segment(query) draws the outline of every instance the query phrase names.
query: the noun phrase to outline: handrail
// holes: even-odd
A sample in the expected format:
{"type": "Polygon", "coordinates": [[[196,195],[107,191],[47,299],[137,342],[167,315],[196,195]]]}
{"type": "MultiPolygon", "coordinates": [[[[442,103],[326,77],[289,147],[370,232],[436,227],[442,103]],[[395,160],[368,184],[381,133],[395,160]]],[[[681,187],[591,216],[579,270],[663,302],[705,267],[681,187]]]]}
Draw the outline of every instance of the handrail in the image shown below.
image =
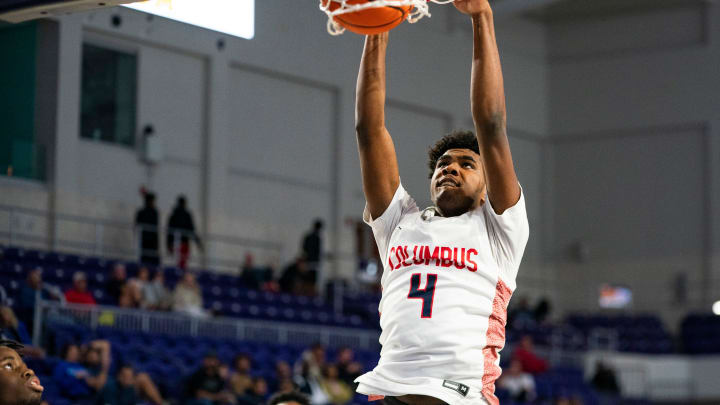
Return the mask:
{"type": "MultiPolygon", "coordinates": [[[[75,239],[59,237],[52,238],[48,233],[51,227],[41,235],[16,229],[15,219],[19,215],[26,215],[50,221],[51,217],[49,212],[38,209],[4,204],[0,204],[0,211],[8,214],[8,225],[6,231],[0,231],[0,237],[6,237],[12,245],[18,240],[39,243],[49,249],[54,248],[59,249],[63,247],[79,250],[84,253],[99,255],[116,255],[122,258],[130,258],[136,261],[140,256],[141,251],[140,242],[140,233],[144,230],[158,229],[159,236],[163,236],[169,231],[178,236],[186,235],[187,231],[163,227],[154,227],[140,224],[136,226],[133,222],[60,213],[56,213],[52,218],[56,223],[68,222],[85,226],[92,226],[90,233],[95,232],[93,236],[78,239],[75,233],[75,239]],[[124,238],[129,244],[121,247],[118,243],[107,243],[105,238],[108,228],[113,228],[119,232],[125,232],[124,238]]],[[[272,252],[277,254],[283,250],[284,245],[280,242],[227,235],[208,234],[202,236],[206,245],[219,248],[224,245],[229,245],[237,249],[231,249],[236,252],[243,248],[259,249],[272,252]]],[[[239,257],[232,258],[211,256],[206,252],[212,252],[212,249],[206,249],[203,253],[200,263],[222,267],[222,269],[236,271],[243,260],[239,257]]],[[[164,244],[160,238],[159,243],[159,249],[163,251],[164,244]]]]}
{"type": "Polygon", "coordinates": [[[295,323],[221,317],[205,318],[169,312],[161,312],[105,306],[74,304],[66,304],[45,300],[37,300],[35,313],[33,341],[37,344],[42,341],[44,331],[51,323],[56,322],[85,327],[96,331],[99,327],[119,329],[128,332],[135,332],[229,339],[287,344],[309,345],[319,342],[329,347],[349,346],[365,350],[379,350],[379,332],[373,330],[320,325],[310,325],[295,323]]]}

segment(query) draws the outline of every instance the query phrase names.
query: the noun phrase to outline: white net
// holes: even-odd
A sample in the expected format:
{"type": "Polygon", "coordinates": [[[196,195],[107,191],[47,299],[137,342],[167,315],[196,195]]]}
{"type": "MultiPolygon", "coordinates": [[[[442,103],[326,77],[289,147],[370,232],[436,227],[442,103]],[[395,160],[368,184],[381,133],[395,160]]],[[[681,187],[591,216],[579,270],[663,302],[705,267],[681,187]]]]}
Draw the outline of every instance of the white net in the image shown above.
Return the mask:
{"type": "Polygon", "coordinates": [[[430,17],[428,3],[431,2],[438,4],[445,4],[453,2],[455,0],[379,0],[369,1],[358,4],[348,4],[349,0],[320,0],[320,9],[328,15],[327,30],[332,35],[341,35],[346,29],[334,21],[333,17],[343,14],[355,12],[368,9],[390,6],[400,7],[401,6],[413,6],[407,18],[408,23],[414,23],[424,17],[430,17]],[[339,6],[331,11],[331,6],[339,6]]]}

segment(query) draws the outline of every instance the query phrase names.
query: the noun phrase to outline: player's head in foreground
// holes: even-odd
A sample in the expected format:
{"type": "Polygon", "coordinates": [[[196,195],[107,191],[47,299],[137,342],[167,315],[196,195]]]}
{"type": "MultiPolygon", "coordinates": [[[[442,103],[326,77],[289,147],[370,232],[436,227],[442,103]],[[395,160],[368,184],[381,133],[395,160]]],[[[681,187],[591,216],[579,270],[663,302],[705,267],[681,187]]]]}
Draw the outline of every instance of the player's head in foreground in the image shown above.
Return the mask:
{"type": "Polygon", "coordinates": [[[310,403],[308,397],[301,393],[296,391],[286,393],[280,393],[273,396],[268,400],[268,405],[309,405],[310,403]]]}
{"type": "Polygon", "coordinates": [[[42,401],[41,397],[43,388],[39,380],[35,375],[33,370],[29,369],[20,356],[18,352],[23,346],[14,341],[4,340],[0,340],[0,405],[39,405],[42,401]]]}
{"type": "Polygon", "coordinates": [[[484,169],[481,158],[477,139],[473,131],[456,130],[446,135],[429,149],[430,186],[431,200],[440,214],[447,217],[460,215],[482,205],[486,197],[486,185],[484,169]]]}

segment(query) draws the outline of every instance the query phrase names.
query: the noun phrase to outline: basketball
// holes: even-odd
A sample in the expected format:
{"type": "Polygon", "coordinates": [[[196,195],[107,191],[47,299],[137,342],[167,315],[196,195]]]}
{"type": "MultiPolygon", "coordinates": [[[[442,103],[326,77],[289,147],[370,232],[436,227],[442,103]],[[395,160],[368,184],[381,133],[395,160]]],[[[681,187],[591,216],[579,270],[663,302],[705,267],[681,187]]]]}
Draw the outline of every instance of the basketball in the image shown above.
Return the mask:
{"type": "MultiPolygon", "coordinates": [[[[390,30],[394,28],[404,21],[412,10],[413,6],[384,6],[386,7],[372,8],[334,16],[333,20],[343,27],[358,34],[368,35],[382,33],[390,30]]],[[[322,6],[326,7],[330,1],[328,11],[333,11],[342,6],[338,1],[326,0],[322,0],[322,6]]],[[[372,0],[348,0],[347,5],[358,5],[374,1],[372,0]]]]}

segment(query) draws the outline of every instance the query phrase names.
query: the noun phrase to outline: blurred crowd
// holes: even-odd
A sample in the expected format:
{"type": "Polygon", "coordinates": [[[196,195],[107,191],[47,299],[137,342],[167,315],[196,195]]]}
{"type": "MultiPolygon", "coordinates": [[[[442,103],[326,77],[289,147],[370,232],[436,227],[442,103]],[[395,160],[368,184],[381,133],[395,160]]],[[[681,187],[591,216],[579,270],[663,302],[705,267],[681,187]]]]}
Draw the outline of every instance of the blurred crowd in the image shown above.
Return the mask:
{"type": "MultiPolygon", "coordinates": [[[[124,405],[147,404],[161,405],[171,403],[190,405],[256,405],[272,403],[271,398],[286,396],[296,398],[300,404],[317,405],[342,405],[350,403],[354,395],[354,379],[364,371],[362,365],[354,360],[354,351],[346,346],[336,351],[332,362],[327,360],[326,350],[323,345],[316,344],[304,351],[298,360],[292,365],[284,361],[276,361],[273,376],[261,376],[254,368],[251,354],[238,354],[229,365],[224,363],[213,350],[204,354],[195,371],[183,377],[179,386],[160,388],[159,384],[147,373],[139,371],[130,363],[115,364],[110,341],[104,340],[92,340],[85,343],[67,343],[62,348],[52,374],[53,382],[62,397],[78,405],[124,405]]],[[[32,357],[26,350],[24,355],[32,357]]]]}

